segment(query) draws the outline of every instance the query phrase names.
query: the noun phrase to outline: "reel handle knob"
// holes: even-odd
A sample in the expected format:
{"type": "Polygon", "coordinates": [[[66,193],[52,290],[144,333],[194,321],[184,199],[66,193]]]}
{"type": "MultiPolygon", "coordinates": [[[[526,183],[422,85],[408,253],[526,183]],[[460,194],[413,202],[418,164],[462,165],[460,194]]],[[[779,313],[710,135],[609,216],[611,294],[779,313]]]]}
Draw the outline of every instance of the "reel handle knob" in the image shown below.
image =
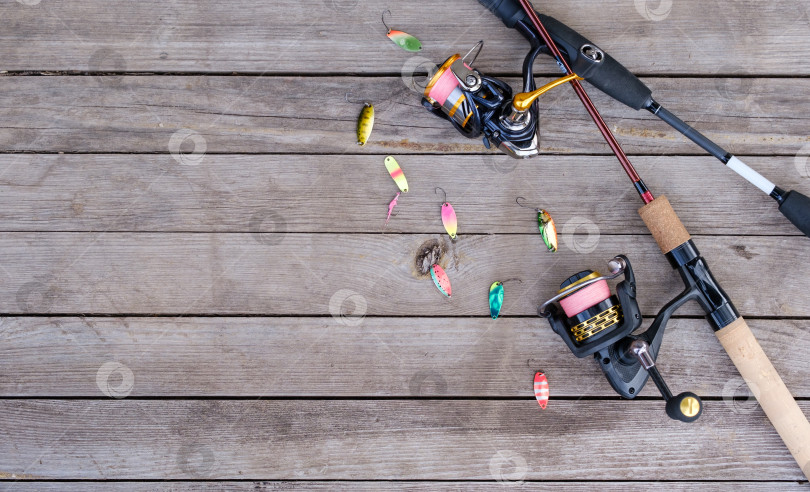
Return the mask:
{"type": "Polygon", "coordinates": [[[689,392],[685,392],[670,398],[666,403],[666,412],[669,417],[673,419],[688,423],[697,420],[702,413],[703,406],[702,401],[696,394],[689,392]]]}
{"type": "Polygon", "coordinates": [[[665,409],[668,416],[673,419],[688,423],[693,422],[699,418],[702,413],[703,406],[700,398],[695,394],[690,392],[686,392],[673,396],[667,385],[656,366],[654,357],[650,352],[650,345],[644,340],[640,339],[636,339],[629,344],[627,352],[636,358],[641,365],[649,374],[651,378],[661,393],[666,403],[665,409]]]}

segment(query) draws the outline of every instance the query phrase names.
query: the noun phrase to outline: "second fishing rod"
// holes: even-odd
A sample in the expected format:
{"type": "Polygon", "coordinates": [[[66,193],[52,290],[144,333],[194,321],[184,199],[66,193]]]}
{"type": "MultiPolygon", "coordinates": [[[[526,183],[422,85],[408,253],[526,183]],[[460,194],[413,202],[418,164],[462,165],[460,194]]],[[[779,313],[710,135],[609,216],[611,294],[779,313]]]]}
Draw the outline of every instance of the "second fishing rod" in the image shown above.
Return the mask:
{"type": "MultiPolygon", "coordinates": [[[[619,62],[581,34],[554,18],[535,12],[573,73],[616,100],[636,110],[647,110],[678,131],[777,202],[780,212],[803,233],[810,237],[810,198],[796,191],[786,191],[753,169],[733,154],[679,118],[653,98],[652,90],[619,62]]],[[[524,27],[531,24],[530,16],[522,7],[519,0],[478,0],[503,21],[506,26],[517,30],[531,41],[530,35],[524,27]]],[[[542,50],[548,54],[552,54],[547,44],[542,50]]]]}

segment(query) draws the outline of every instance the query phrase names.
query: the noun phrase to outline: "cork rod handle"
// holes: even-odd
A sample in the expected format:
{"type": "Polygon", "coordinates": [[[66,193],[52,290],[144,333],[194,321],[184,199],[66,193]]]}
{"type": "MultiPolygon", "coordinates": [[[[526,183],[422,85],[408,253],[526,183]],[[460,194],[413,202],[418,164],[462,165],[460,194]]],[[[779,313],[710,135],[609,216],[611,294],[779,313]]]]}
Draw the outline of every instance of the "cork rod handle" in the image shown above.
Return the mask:
{"type": "Polygon", "coordinates": [[[740,318],[715,334],[760,404],[760,405],[802,470],[806,478],[810,479],[810,424],[758,342],[743,318],[740,318]]]}
{"type": "MultiPolygon", "coordinates": [[[[757,399],[760,405],[798,464],[806,478],[810,479],[810,424],[751,331],[744,319],[739,318],[731,324],[716,332],[718,339],[757,399]]],[[[689,234],[666,198],[662,196],[641,208],[639,213],[658,244],[662,252],[666,254],[691,239],[689,234]]]]}

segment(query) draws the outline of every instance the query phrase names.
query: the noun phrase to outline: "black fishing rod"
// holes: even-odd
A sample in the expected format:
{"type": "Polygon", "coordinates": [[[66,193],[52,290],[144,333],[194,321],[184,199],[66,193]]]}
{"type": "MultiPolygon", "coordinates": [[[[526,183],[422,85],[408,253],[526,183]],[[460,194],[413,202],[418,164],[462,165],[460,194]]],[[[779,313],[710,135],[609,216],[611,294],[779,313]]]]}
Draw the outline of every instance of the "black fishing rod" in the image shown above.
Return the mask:
{"type": "MultiPolygon", "coordinates": [[[[653,98],[651,89],[615,59],[579,33],[552,17],[537,13],[538,17],[547,30],[573,72],[609,96],[636,110],[645,109],[658,117],[768,195],[778,203],[779,209],[801,232],[810,237],[810,198],[796,191],[786,191],[775,184],[747,165],[741,160],[666,109],[653,98]]],[[[531,24],[530,17],[517,0],[478,0],[482,4],[503,21],[506,26],[517,30],[532,42],[532,35],[524,27],[531,24]]],[[[547,45],[543,48],[548,55],[550,51],[547,45]]]]}

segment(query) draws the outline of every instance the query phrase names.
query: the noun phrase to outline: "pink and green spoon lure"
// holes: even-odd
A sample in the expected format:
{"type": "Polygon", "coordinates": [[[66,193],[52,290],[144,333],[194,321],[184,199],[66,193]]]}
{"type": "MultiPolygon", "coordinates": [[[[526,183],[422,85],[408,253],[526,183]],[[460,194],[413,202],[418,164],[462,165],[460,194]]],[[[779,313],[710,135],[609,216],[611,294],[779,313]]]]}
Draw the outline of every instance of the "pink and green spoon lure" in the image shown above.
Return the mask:
{"type": "Polygon", "coordinates": [[[404,50],[410,52],[419,52],[422,48],[421,42],[415,37],[402,31],[396,30],[392,30],[385,22],[384,17],[386,13],[390,13],[390,10],[386,10],[382,15],[382,21],[387,30],[387,36],[391,41],[404,50]]]}

